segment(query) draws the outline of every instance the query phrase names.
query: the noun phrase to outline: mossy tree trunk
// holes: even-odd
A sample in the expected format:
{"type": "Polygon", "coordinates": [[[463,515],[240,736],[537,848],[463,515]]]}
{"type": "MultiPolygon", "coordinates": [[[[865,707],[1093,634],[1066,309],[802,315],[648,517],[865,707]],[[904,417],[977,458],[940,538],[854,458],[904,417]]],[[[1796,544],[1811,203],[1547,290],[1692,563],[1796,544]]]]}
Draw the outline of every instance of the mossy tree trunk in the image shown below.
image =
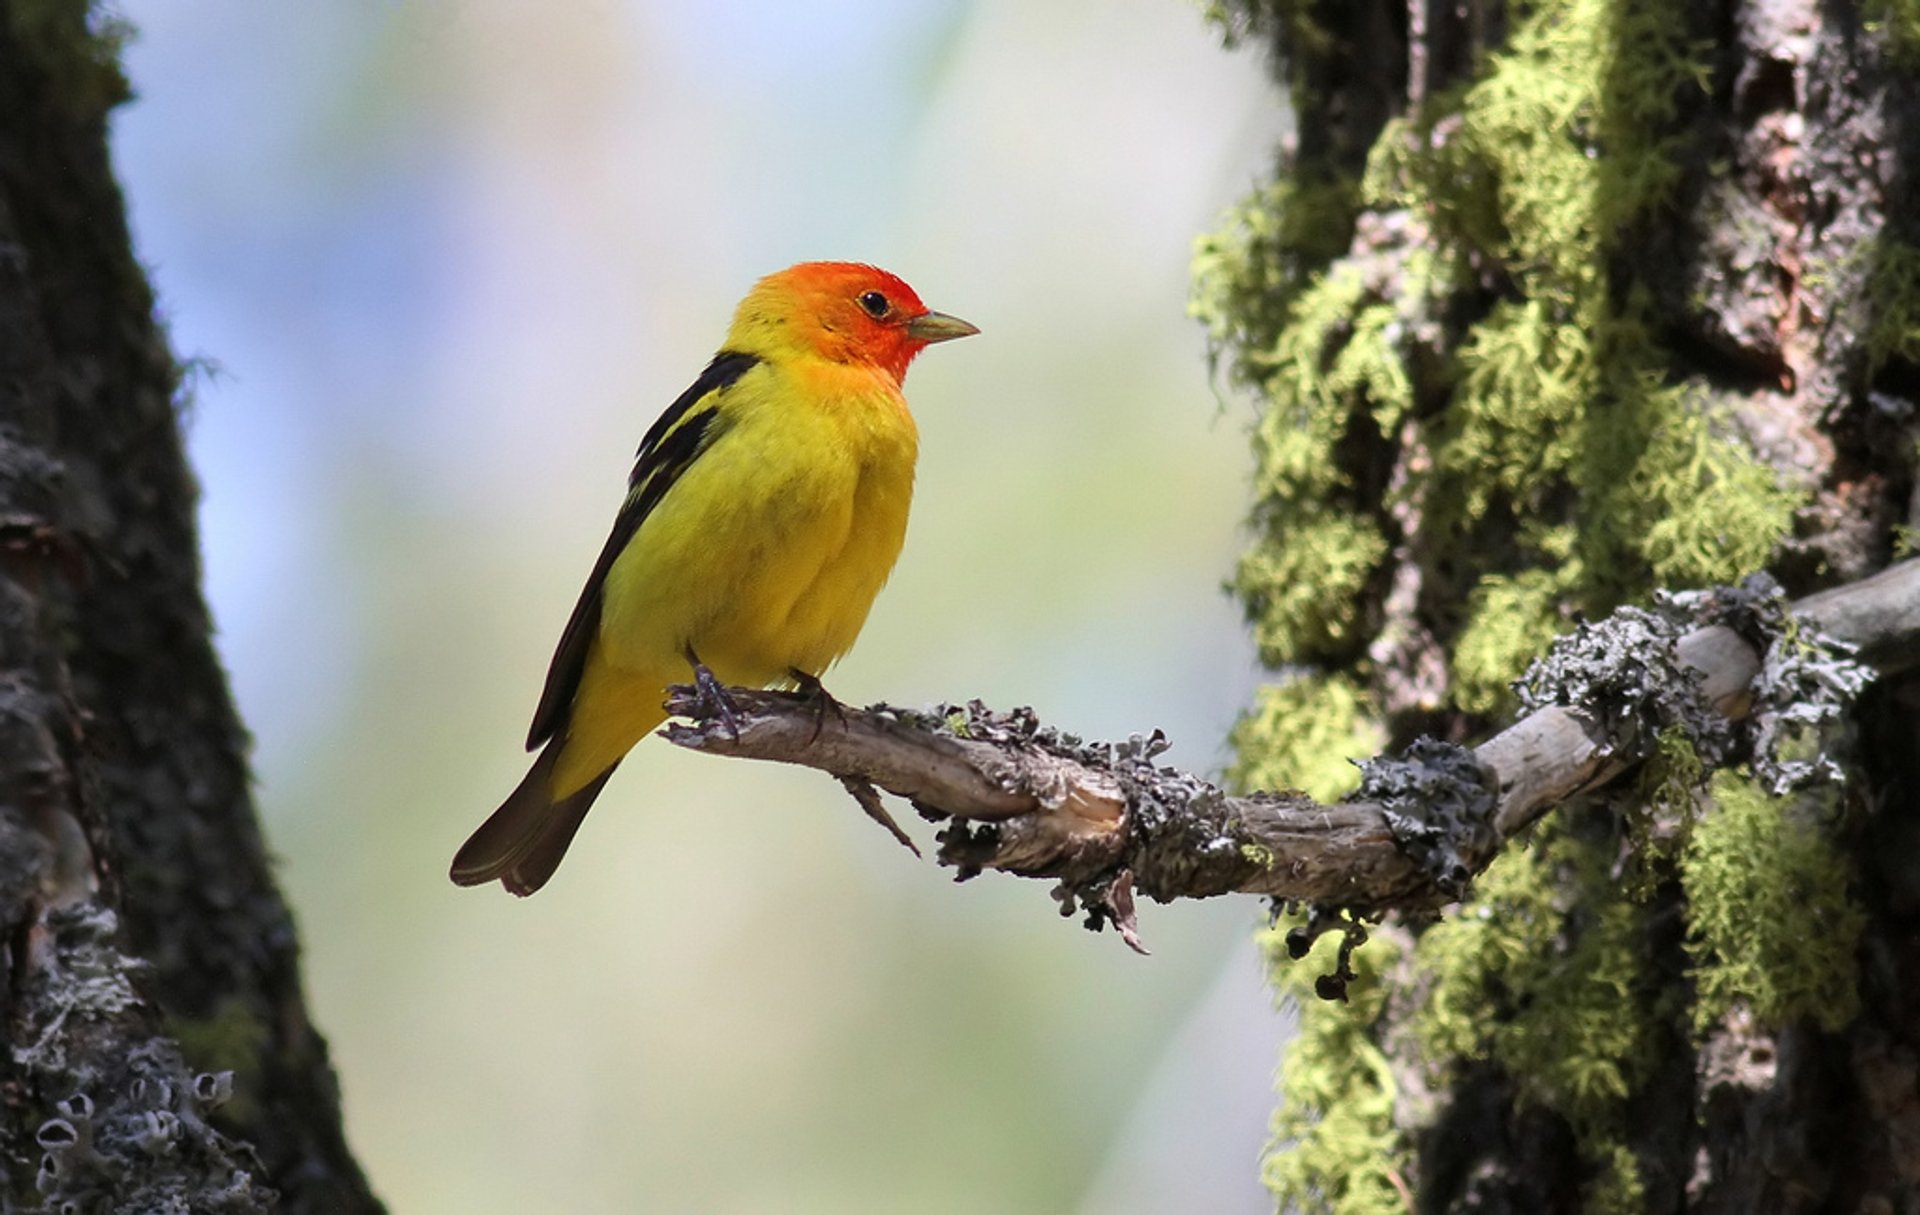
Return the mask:
{"type": "MultiPolygon", "coordinates": [[[[1199,249],[1197,303],[1233,377],[1260,398],[1253,542],[1236,580],[1274,680],[1237,728],[1238,780],[1332,796],[1353,780],[1344,760],[1426,734],[1467,742],[1513,707],[1508,684],[1551,637],[1619,605],[1768,570],[1793,595],[1866,574],[1911,549],[1920,394],[1920,4],[1797,0],[1467,0],[1225,0],[1212,8],[1233,39],[1263,43],[1298,118],[1274,178],[1199,249]]],[[[1303,1002],[1302,1032],[1288,1053],[1268,1177],[1284,1205],[1321,1211],[1912,1211],[1920,1206],[1920,686],[1911,676],[1873,688],[1839,726],[1811,740],[1845,775],[1781,792],[1739,763],[1702,782],[1695,739],[1668,736],[1632,791],[1561,809],[1434,924],[1385,924],[1355,958],[1367,975],[1344,1006],[1312,998],[1317,963],[1276,960],[1276,982],[1303,1002]]]]}
{"type": "Polygon", "coordinates": [[[209,639],[209,619],[199,591],[194,487],[184,462],[178,406],[179,371],[155,322],[153,297],[134,256],[107,154],[106,115],[125,95],[114,32],[79,0],[0,0],[0,719],[0,1002],[9,1048],[0,1066],[0,1205],[10,1210],[375,1212],[380,1209],[343,1144],[334,1076],[303,1007],[291,917],[274,885],[248,791],[245,744],[209,639]]]}

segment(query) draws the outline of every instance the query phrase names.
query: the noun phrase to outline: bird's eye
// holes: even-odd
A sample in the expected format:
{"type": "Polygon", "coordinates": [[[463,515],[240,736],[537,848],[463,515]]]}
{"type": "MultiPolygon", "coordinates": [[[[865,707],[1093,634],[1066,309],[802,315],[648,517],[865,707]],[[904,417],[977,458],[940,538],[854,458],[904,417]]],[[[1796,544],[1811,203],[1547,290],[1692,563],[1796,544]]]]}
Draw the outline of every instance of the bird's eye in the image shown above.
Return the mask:
{"type": "Polygon", "coordinates": [[[876,319],[882,319],[890,309],[890,304],[885,295],[878,291],[867,291],[859,296],[857,302],[870,316],[876,319]]]}

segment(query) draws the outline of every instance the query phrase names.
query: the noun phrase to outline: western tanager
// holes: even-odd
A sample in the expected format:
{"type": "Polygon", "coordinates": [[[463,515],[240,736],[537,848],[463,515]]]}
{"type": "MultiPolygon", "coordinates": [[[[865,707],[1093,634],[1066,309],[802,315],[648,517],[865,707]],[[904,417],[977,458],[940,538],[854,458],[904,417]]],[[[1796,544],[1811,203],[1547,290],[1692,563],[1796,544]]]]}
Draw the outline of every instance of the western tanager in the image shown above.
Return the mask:
{"type": "Polygon", "coordinates": [[[526,745],[545,746],[520,785],[459,849],[450,876],[461,886],[498,880],[516,895],[532,894],[552,876],[597,794],[629,749],[664,720],[664,689],[689,678],[750,686],[810,681],[850,648],[900,551],[907,523],[918,435],[899,386],[910,363],[927,345],[977,333],[974,325],[926,308],[909,285],[886,271],[862,264],[822,262],[798,265],[760,280],[740,304],[725,343],[700,376],[652,425],[640,445],[624,503],[557,646],[526,745]]]}

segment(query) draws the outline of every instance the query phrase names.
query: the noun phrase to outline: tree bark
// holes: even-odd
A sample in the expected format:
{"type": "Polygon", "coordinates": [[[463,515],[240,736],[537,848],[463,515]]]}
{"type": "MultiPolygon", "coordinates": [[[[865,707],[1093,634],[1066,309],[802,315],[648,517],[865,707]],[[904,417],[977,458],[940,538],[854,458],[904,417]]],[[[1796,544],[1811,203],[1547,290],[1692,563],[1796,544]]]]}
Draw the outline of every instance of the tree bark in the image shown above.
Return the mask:
{"type": "MultiPolygon", "coordinates": [[[[1340,757],[1427,734],[1465,743],[1513,709],[1506,685],[1549,637],[1665,587],[1727,584],[1764,567],[1797,597],[1860,578],[1912,551],[1920,406],[1920,10],[1905,0],[1833,4],[1802,0],[1551,0],[1540,4],[1222,0],[1212,6],[1232,38],[1265,45],[1298,119],[1274,178],[1200,249],[1196,301],[1232,377],[1260,399],[1253,543],[1236,581],[1275,681],[1237,730],[1240,780],[1340,793],[1340,757]]],[[[1920,1210],[1920,930],[1919,687],[1910,673],[1873,687],[1842,721],[1802,736],[1803,760],[1830,762],[1842,783],[1801,776],[1778,798],[1755,773],[1702,780],[1695,746],[1663,732],[1662,754],[1632,786],[1549,815],[1530,849],[1502,857],[1441,920],[1386,925],[1353,957],[1372,993],[1344,1008],[1308,1001],[1287,1068],[1268,1177],[1284,1203],[1324,1211],[1920,1210]]],[[[1276,982],[1288,993],[1310,990],[1286,955],[1275,934],[1276,982]]]]}
{"type": "Polygon", "coordinates": [[[77,0],[0,0],[0,630],[0,1001],[11,1047],[0,1092],[0,1159],[8,1205],[55,1210],[380,1211],[345,1144],[326,1047],[304,1012],[292,918],[274,883],[247,784],[246,741],[210,641],[210,620],[199,590],[194,488],[181,437],[181,373],[155,320],[153,296],[136,261],[107,153],[106,116],[128,93],[116,63],[119,30],[77,0]]]}

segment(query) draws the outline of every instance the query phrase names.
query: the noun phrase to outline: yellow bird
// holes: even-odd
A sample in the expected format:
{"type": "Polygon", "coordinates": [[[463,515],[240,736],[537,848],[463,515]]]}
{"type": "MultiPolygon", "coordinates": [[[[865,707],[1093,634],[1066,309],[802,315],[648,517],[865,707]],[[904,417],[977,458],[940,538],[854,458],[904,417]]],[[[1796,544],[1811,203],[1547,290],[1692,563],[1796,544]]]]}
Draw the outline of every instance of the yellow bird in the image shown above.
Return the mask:
{"type": "Polygon", "coordinates": [[[626,498],[557,647],[526,745],[543,748],[524,780],[456,853],[450,875],[460,886],[499,881],[514,895],[530,895],[552,876],[597,794],[630,748],[664,721],[664,688],[699,677],[702,665],[722,684],[757,686],[814,679],[851,647],[903,544],[917,452],[917,432],[900,387],[908,365],[927,345],[978,333],[975,325],[926,308],[905,281],[869,265],[820,261],[798,265],[760,280],[739,306],[725,344],[700,376],[653,424],[639,447],[626,498]]]}

